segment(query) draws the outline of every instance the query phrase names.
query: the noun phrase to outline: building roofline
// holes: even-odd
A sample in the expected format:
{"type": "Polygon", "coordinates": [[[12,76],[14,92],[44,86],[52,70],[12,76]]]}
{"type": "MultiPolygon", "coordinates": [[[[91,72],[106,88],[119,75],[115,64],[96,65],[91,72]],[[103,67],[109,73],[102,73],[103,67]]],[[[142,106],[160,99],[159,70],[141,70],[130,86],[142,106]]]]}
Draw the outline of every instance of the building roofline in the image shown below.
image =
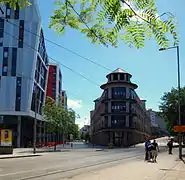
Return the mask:
{"type": "Polygon", "coordinates": [[[101,89],[104,89],[106,85],[115,84],[113,83],[118,84],[124,84],[133,86],[134,89],[137,89],[138,87],[138,85],[134,83],[130,82],[118,81],[111,81],[113,82],[108,82],[100,86],[101,89]]]}
{"type": "Polygon", "coordinates": [[[132,78],[132,75],[126,71],[120,68],[118,68],[105,76],[108,78],[109,75],[114,74],[127,74],[131,76],[132,78]]]}

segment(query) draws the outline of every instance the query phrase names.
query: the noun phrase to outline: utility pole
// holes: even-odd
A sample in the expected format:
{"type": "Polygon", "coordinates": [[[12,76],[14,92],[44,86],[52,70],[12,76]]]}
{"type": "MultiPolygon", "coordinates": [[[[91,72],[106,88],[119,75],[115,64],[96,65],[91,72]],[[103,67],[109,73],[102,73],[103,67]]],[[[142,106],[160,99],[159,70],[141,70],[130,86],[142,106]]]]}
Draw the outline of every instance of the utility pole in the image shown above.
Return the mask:
{"type": "MultiPolygon", "coordinates": [[[[180,78],[180,63],[179,50],[179,46],[172,46],[174,47],[170,47],[166,49],[164,48],[159,49],[159,51],[168,50],[168,49],[172,49],[176,48],[177,60],[177,80],[178,82],[177,81],[178,85],[178,125],[180,126],[182,125],[181,118],[181,104],[180,99],[181,101],[180,94],[181,89],[180,78]]],[[[179,159],[182,159],[182,136],[180,132],[178,136],[179,138],[179,159]]]]}
{"type": "Polygon", "coordinates": [[[36,151],[36,147],[37,133],[37,90],[35,86],[34,92],[34,96],[35,106],[35,110],[34,123],[33,132],[34,130],[33,134],[34,132],[33,137],[33,152],[35,155],[36,151]]]}
{"type": "MultiPolygon", "coordinates": [[[[181,86],[180,83],[180,65],[179,50],[179,46],[177,46],[177,60],[178,74],[178,123],[179,125],[183,124],[181,122],[181,107],[180,98],[181,100],[180,95],[180,89],[181,91],[180,86],[181,86]]],[[[182,137],[180,132],[179,135],[179,159],[182,159],[182,137]]]]}

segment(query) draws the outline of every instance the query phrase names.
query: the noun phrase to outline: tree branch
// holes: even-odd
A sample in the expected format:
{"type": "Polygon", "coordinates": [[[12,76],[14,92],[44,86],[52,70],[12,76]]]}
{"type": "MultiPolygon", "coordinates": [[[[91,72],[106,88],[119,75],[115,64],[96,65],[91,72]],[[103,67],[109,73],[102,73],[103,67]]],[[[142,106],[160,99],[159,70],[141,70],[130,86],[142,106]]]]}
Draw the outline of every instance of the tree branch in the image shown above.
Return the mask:
{"type": "Polygon", "coordinates": [[[126,4],[134,14],[136,16],[142,20],[152,25],[154,25],[152,23],[141,16],[137,14],[133,8],[124,0],[121,0],[121,2],[126,4]]]}

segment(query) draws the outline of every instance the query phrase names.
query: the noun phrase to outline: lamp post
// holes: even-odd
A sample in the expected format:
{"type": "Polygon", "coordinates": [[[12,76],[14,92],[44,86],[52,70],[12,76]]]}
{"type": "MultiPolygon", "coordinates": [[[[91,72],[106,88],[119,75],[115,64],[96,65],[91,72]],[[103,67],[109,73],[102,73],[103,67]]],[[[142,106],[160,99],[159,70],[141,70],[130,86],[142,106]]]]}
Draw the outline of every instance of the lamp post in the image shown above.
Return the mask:
{"type": "MultiPolygon", "coordinates": [[[[178,81],[178,124],[181,125],[181,111],[180,96],[180,86],[181,88],[180,81],[180,65],[179,50],[179,46],[172,46],[174,47],[164,48],[160,48],[159,51],[163,51],[165,50],[172,49],[176,48],[177,58],[177,76],[178,78],[177,77],[178,81]]],[[[180,133],[179,134],[179,158],[182,159],[182,137],[180,133]]]]}
{"type": "Polygon", "coordinates": [[[34,121],[33,132],[34,130],[33,134],[34,132],[33,137],[33,152],[35,155],[36,151],[36,146],[37,132],[37,89],[35,85],[34,87],[34,100],[35,112],[34,121]]]}

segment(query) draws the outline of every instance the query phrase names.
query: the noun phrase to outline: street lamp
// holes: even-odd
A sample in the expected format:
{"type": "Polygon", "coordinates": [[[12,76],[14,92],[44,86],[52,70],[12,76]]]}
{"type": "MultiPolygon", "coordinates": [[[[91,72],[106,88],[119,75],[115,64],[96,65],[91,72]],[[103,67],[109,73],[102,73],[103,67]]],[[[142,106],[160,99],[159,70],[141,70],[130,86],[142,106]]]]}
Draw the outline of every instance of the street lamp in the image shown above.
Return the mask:
{"type": "Polygon", "coordinates": [[[38,90],[35,84],[34,88],[34,92],[33,90],[34,94],[34,102],[35,110],[34,108],[35,113],[34,120],[34,126],[33,129],[34,131],[33,134],[34,132],[33,137],[33,152],[35,155],[36,151],[36,146],[37,132],[37,109],[38,111],[37,106],[37,92],[38,90]]]}
{"type": "MultiPolygon", "coordinates": [[[[165,50],[172,49],[176,48],[177,54],[177,67],[178,69],[177,68],[178,83],[178,124],[181,125],[181,111],[180,96],[180,85],[181,87],[180,82],[180,65],[179,50],[179,46],[172,46],[174,47],[164,48],[160,48],[159,51],[163,51],[165,50]]],[[[181,134],[179,134],[179,158],[182,159],[182,141],[181,134]]]]}

